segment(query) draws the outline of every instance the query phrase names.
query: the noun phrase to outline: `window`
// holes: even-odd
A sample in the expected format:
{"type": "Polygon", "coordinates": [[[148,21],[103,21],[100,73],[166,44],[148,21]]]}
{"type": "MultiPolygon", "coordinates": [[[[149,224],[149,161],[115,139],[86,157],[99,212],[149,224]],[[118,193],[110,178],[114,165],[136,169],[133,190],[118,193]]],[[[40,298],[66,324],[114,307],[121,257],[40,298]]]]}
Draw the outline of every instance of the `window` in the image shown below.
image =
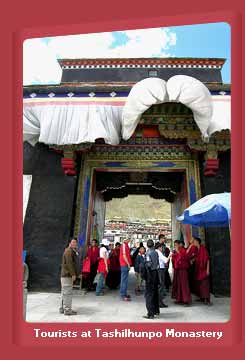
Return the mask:
{"type": "Polygon", "coordinates": [[[157,77],[158,75],[158,71],[156,70],[149,70],[149,77],[157,77]]]}

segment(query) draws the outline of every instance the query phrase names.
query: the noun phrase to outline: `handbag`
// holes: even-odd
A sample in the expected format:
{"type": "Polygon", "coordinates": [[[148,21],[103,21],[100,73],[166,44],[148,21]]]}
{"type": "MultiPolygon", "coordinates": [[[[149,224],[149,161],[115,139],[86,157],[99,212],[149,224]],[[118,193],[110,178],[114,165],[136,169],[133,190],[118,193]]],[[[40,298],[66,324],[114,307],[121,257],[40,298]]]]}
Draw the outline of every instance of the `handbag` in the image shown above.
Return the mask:
{"type": "Polygon", "coordinates": [[[93,284],[97,284],[99,280],[100,276],[100,273],[97,273],[94,279],[93,284]]]}
{"type": "Polygon", "coordinates": [[[90,273],[90,264],[91,266],[90,262],[90,259],[91,258],[87,257],[83,260],[82,273],[90,273]]]}

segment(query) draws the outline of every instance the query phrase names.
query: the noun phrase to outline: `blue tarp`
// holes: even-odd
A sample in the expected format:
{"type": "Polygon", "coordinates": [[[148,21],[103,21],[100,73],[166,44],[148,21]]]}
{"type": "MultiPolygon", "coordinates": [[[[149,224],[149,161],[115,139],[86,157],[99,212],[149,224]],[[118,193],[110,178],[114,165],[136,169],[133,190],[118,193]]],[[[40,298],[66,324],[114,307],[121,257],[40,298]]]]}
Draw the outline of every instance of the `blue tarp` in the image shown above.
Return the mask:
{"type": "Polygon", "coordinates": [[[181,216],[177,217],[177,220],[181,221],[184,224],[190,224],[194,226],[215,227],[228,227],[230,223],[231,217],[231,193],[221,193],[219,194],[214,194],[208,195],[204,197],[197,201],[185,210],[181,216]]]}

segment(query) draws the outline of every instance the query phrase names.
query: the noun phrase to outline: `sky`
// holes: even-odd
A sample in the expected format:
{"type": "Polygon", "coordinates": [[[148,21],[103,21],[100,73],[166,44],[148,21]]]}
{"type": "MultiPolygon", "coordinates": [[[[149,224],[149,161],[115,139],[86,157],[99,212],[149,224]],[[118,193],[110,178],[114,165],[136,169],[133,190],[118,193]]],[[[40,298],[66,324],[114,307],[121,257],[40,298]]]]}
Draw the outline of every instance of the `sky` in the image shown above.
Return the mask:
{"type": "Polygon", "coordinates": [[[91,34],[64,36],[30,39],[24,41],[23,48],[23,81],[24,85],[40,84],[52,84],[59,83],[61,78],[61,69],[56,59],[63,58],[112,58],[119,57],[123,58],[142,57],[202,57],[206,58],[210,57],[227,59],[222,71],[223,83],[230,83],[230,26],[225,23],[212,23],[210,24],[192,25],[184,26],[155,28],[91,34]]]}

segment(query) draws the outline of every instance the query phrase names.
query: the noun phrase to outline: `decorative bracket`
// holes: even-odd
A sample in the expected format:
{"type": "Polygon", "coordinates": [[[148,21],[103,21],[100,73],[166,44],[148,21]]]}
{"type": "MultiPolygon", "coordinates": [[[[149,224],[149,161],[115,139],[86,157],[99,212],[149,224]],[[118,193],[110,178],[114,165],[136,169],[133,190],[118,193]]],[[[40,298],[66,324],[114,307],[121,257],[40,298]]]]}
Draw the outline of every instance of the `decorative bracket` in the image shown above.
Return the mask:
{"type": "Polygon", "coordinates": [[[204,175],[207,176],[215,176],[217,172],[219,169],[219,161],[218,157],[217,146],[213,144],[207,144],[207,150],[205,154],[205,161],[206,159],[204,166],[204,175]]]}
{"type": "Polygon", "coordinates": [[[65,149],[63,154],[64,156],[61,160],[61,164],[64,171],[65,175],[71,176],[75,176],[76,174],[75,159],[76,155],[74,151],[71,149],[65,149]]]}

